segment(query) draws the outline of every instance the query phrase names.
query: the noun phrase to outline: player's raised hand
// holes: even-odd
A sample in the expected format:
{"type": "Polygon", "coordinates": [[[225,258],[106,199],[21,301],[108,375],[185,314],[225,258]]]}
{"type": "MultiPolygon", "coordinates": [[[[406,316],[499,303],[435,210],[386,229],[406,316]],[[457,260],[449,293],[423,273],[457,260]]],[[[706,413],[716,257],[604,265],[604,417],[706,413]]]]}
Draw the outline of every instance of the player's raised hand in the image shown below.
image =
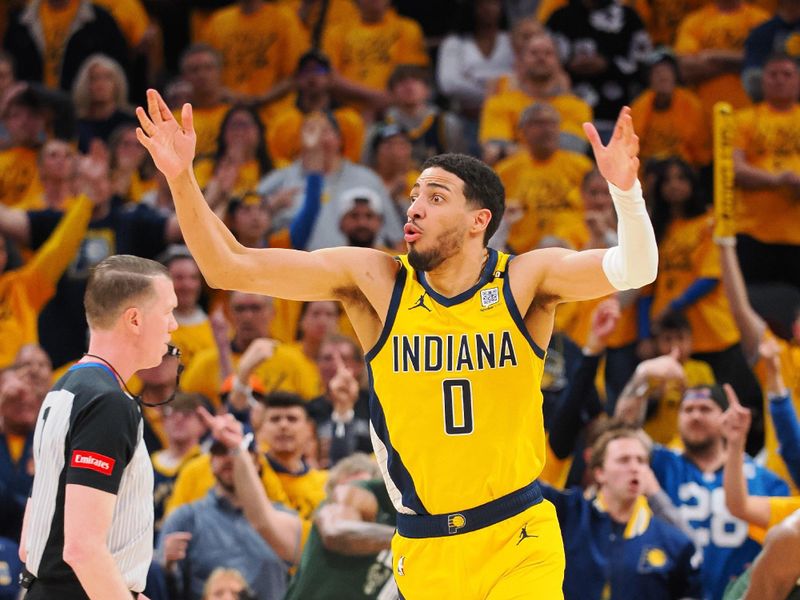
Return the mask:
{"type": "Polygon", "coordinates": [[[595,127],[590,123],[584,123],[583,128],[592,146],[596,162],[600,172],[606,180],[623,190],[627,190],[631,188],[636,180],[639,167],[639,139],[634,131],[630,107],[623,107],[617,121],[609,144],[604,146],[595,127]]]}
{"type": "Polygon", "coordinates": [[[150,88],[147,92],[147,112],[141,107],[137,107],[136,112],[140,125],[136,132],[139,140],[149,152],[159,170],[170,180],[191,167],[195,152],[196,136],[193,126],[192,108],[188,103],[183,106],[181,114],[181,124],[176,121],[164,100],[157,91],[150,88]]]}

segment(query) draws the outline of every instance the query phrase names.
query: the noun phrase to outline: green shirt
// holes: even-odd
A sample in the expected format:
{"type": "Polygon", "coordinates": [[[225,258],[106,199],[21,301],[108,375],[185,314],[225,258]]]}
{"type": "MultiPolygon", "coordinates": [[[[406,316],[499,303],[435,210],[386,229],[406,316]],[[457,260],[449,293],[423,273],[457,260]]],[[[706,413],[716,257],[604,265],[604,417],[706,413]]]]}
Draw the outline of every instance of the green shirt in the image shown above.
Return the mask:
{"type": "MultiPolygon", "coordinates": [[[[296,575],[291,581],[284,600],[367,600],[371,599],[380,600],[398,598],[392,575],[392,561],[390,549],[384,550],[375,555],[361,556],[347,556],[324,549],[319,532],[315,524],[311,530],[304,549],[296,575]],[[382,595],[385,587],[387,591],[382,595]]],[[[382,480],[372,480],[355,484],[370,492],[376,497],[378,504],[377,523],[392,526],[396,526],[396,513],[382,480]]]]}

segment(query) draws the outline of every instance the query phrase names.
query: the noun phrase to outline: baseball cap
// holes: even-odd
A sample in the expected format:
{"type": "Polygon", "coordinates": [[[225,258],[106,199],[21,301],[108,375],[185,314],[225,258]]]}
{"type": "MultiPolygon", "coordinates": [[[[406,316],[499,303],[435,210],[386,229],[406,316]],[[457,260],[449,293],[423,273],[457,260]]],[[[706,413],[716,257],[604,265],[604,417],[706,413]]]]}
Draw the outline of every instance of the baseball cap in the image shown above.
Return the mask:
{"type": "Polygon", "coordinates": [[[410,140],[407,129],[396,123],[388,123],[378,127],[374,133],[371,140],[371,149],[373,153],[377,151],[378,146],[384,141],[396,136],[402,136],[410,140]]]}
{"type": "Polygon", "coordinates": [[[300,72],[311,65],[316,65],[322,68],[326,72],[331,72],[331,66],[330,61],[326,55],[316,49],[311,49],[303,54],[298,60],[296,72],[300,72]]]}
{"type": "Polygon", "coordinates": [[[354,208],[360,204],[366,204],[376,213],[382,216],[384,212],[383,201],[380,195],[373,189],[365,187],[356,187],[347,190],[340,194],[336,201],[336,215],[339,220],[354,208]]]}

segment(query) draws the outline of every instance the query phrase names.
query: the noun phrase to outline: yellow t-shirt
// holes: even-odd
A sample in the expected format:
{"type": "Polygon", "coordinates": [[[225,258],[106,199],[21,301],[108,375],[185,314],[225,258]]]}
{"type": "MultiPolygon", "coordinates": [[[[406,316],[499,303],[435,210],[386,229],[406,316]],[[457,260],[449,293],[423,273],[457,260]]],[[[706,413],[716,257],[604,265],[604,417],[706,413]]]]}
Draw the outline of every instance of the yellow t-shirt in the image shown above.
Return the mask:
{"type": "MultiPolygon", "coordinates": [[[[672,46],[675,41],[677,30],[682,20],[691,12],[710,2],[712,0],[649,0],[645,1],[635,0],[635,6],[649,33],[654,46],[665,45],[672,46]]],[[[630,1],[625,3],[631,5],[630,1]]]]}
{"type": "Polygon", "coordinates": [[[211,16],[199,39],[220,51],[223,57],[223,83],[233,91],[248,95],[257,95],[265,93],[278,83],[293,75],[301,52],[304,35],[298,18],[291,10],[271,2],[266,2],[252,14],[244,14],[238,4],[218,10],[211,16]]]}
{"type": "MultiPolygon", "coordinates": [[[[770,18],[769,13],[744,1],[733,11],[721,11],[715,3],[711,3],[687,15],[679,26],[674,48],[675,52],[680,55],[692,55],[707,49],[743,51],[746,38],[753,28],[770,18]]],[[[750,106],[750,100],[742,85],[740,72],[725,73],[704,81],[697,86],[697,93],[703,105],[706,115],[710,116],[715,102],[724,100],[737,109],[750,106]]]]}
{"type": "Polygon", "coordinates": [[[110,12],[123,34],[129,47],[134,48],[140,43],[149,24],[149,18],[145,9],[140,0],[92,0],[92,3],[100,6],[110,12]]]}
{"type": "MultiPolygon", "coordinates": [[[[800,147],[796,142],[800,137],[800,106],[796,105],[788,112],[778,112],[762,103],[735,113],[735,130],[733,142],[734,149],[743,150],[746,163],[772,173],[777,173],[787,170],[800,174],[800,147]]],[[[736,221],[738,231],[766,243],[800,244],[800,203],[789,188],[765,188],[761,189],[738,189],[736,221]]]]}
{"type": "MultiPolygon", "coordinates": [[[[255,160],[244,162],[240,167],[233,191],[234,196],[241,195],[248,191],[254,190],[259,182],[261,175],[258,162],[255,160]]],[[[194,166],[195,176],[199,186],[203,188],[208,184],[214,175],[215,165],[214,159],[204,158],[195,161],[194,166]]]]}
{"type": "Polygon", "coordinates": [[[788,497],[769,497],[770,516],[767,529],[771,528],[779,523],[796,511],[800,509],[800,497],[796,496],[788,497]]]}
{"type": "Polygon", "coordinates": [[[684,88],[677,88],[674,93],[671,105],[667,110],[659,111],[654,109],[653,102],[655,95],[652,90],[645,91],[631,104],[631,114],[634,126],[640,140],[640,160],[643,165],[649,159],[662,159],[672,156],[678,156],[694,166],[706,165],[711,158],[710,136],[711,130],[700,101],[694,93],[684,88]]]}
{"type": "Polygon", "coordinates": [[[20,206],[29,202],[36,193],[35,188],[41,186],[38,179],[38,151],[31,148],[17,146],[0,151],[0,203],[10,207],[20,206]]]}
{"type": "MultiPolygon", "coordinates": [[[[682,397],[682,390],[676,387],[668,387],[660,399],[655,413],[644,425],[644,429],[655,442],[667,446],[672,446],[678,433],[677,428],[677,422],[680,404],[682,397]]],[[[715,377],[709,364],[704,361],[689,359],[683,365],[684,372],[688,386],[711,385],[715,383],[715,377]]]]}
{"type": "MultiPolygon", "coordinates": [[[[298,350],[287,345],[279,345],[271,358],[263,362],[254,370],[254,374],[259,377],[267,391],[282,390],[298,394],[308,401],[315,396],[317,389],[312,382],[304,381],[303,357],[298,354],[298,350]]],[[[221,406],[219,396],[222,380],[219,364],[218,348],[214,347],[197,353],[181,378],[182,391],[201,393],[211,400],[215,407],[221,406]]],[[[238,352],[232,355],[233,368],[236,369],[241,356],[238,352]]]]}
{"type": "Polygon", "coordinates": [[[73,21],[81,4],[80,0],[68,0],[67,4],[61,8],[55,9],[46,1],[41,2],[39,8],[39,17],[44,38],[43,71],[43,82],[47,87],[58,88],[60,84],[63,57],[73,21]]]}
{"type": "MultiPolygon", "coordinates": [[[[780,348],[781,375],[790,393],[795,412],[800,415],[800,346],[777,337],[771,331],[766,330],[764,336],[776,340],[780,348]]],[[[768,397],[765,392],[764,403],[764,420],[766,461],[765,466],[787,482],[790,486],[792,492],[796,494],[798,490],[779,452],[779,446],[773,421],[770,414],[768,397]]],[[[759,359],[754,367],[754,371],[762,387],[766,392],[767,386],[766,368],[763,360],[759,359]]]]}
{"type": "MultiPolygon", "coordinates": [[[[301,148],[300,134],[305,116],[295,105],[285,107],[272,119],[266,132],[266,138],[270,156],[278,167],[285,166],[298,158],[301,148]]],[[[347,107],[342,107],[332,111],[342,135],[343,154],[346,158],[356,163],[360,162],[365,132],[364,122],[359,113],[351,108],[347,107]]]]}
{"type": "Polygon", "coordinates": [[[19,269],[0,274],[0,369],[10,365],[21,347],[26,344],[38,342],[38,315],[49,299],[54,295],[57,282],[74,257],[84,236],[91,217],[93,205],[85,196],[81,196],[64,216],[43,246],[36,252],[28,263],[19,269]]]}
{"type": "MultiPolygon", "coordinates": [[[[211,466],[211,457],[206,452],[192,459],[184,465],[177,477],[172,493],[165,505],[164,515],[167,516],[180,506],[203,498],[214,486],[215,480],[211,466]]],[[[289,505],[289,499],[278,477],[265,458],[261,455],[260,460],[262,464],[261,478],[267,496],[271,501],[289,505]]]]}
{"type": "MultiPolygon", "coordinates": [[[[355,2],[351,0],[328,0],[324,23],[322,32],[339,25],[354,23],[360,19],[360,14],[355,2]]],[[[305,15],[301,15],[300,10],[304,0],[278,0],[279,4],[292,10],[300,19],[305,37],[303,48],[310,48],[313,30],[319,20],[322,1],[318,0],[308,9],[305,15]]]]}
{"type": "MultiPolygon", "coordinates": [[[[199,158],[208,158],[213,157],[217,150],[217,142],[223,120],[231,106],[225,102],[212,107],[203,108],[193,107],[193,125],[197,136],[196,147],[196,156],[199,158]]],[[[173,110],[173,116],[180,121],[180,109],[173,110]]]]}
{"type": "Polygon", "coordinates": [[[309,519],[316,508],[325,498],[325,492],[324,488],[328,477],[328,470],[307,469],[303,474],[290,473],[284,469],[273,460],[268,458],[271,468],[275,473],[283,488],[288,499],[288,506],[297,511],[299,516],[304,519],[309,519]]]}
{"type": "MultiPolygon", "coordinates": [[[[705,214],[691,219],[678,219],[669,225],[659,245],[659,273],[654,285],[653,302],[651,312],[652,317],[659,315],[698,278],[710,278],[721,279],[719,251],[711,239],[712,223],[709,215],[705,214]]],[[[739,341],[740,335],[731,313],[721,282],[712,291],[685,309],[684,313],[691,326],[693,337],[693,349],[697,352],[714,352],[724,350],[739,341]]]]}
{"type": "MultiPolygon", "coordinates": [[[[270,337],[288,344],[296,340],[301,312],[303,303],[299,301],[288,300],[277,298],[273,298],[273,304],[275,311],[275,316],[270,325],[270,337]]],[[[358,340],[353,327],[344,310],[341,310],[338,326],[338,332],[342,335],[347,336],[354,340],[358,340]]]]}
{"type": "Polygon", "coordinates": [[[549,159],[542,161],[535,160],[527,150],[522,150],[497,164],[496,171],[505,187],[507,201],[519,201],[524,208],[524,216],[511,226],[507,244],[517,253],[523,253],[536,247],[543,236],[555,234],[561,228],[576,226],[583,221],[583,208],[580,198],[570,193],[581,184],[584,175],[592,169],[592,162],[583,155],[558,149],[549,159]]]}
{"type": "Polygon", "coordinates": [[[181,359],[184,365],[189,365],[196,354],[207,349],[215,347],[215,342],[210,322],[206,316],[204,319],[185,324],[179,324],[178,328],[171,334],[171,339],[173,344],[181,350],[181,359]]]}
{"type": "Polygon", "coordinates": [[[479,128],[479,142],[484,143],[491,141],[504,141],[511,142],[520,140],[518,125],[521,114],[529,106],[537,102],[544,102],[553,106],[561,117],[560,130],[583,139],[582,123],[591,121],[593,116],[591,107],[583,100],[572,94],[560,94],[549,98],[541,99],[533,98],[521,90],[513,89],[506,89],[486,98],[482,109],[479,128]]]}
{"type": "Polygon", "coordinates": [[[338,25],[329,29],[323,39],[323,51],[330,57],[332,66],[341,76],[375,90],[385,90],[390,76],[395,67],[400,64],[428,65],[429,60],[421,28],[415,21],[398,15],[390,10],[379,23],[370,24],[364,23],[359,19],[355,21],[338,25]]]}
{"type": "Polygon", "coordinates": [[[304,382],[307,390],[317,390],[311,396],[312,399],[324,393],[324,388],[320,372],[316,361],[306,355],[303,350],[301,341],[289,343],[288,346],[296,351],[295,354],[299,359],[297,365],[302,371],[301,378],[304,382]]]}

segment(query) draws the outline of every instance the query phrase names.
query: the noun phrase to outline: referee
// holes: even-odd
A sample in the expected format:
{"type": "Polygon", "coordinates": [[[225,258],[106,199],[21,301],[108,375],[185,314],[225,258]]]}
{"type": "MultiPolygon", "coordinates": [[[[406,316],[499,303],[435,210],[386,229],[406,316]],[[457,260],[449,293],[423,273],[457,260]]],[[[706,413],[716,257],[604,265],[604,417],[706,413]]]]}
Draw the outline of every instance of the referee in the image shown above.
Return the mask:
{"type": "Polygon", "coordinates": [[[128,392],[124,382],[138,370],[159,365],[168,348],[169,335],[177,326],[172,312],[177,303],[172,283],[163,265],[134,256],[116,255],[97,264],[89,279],[84,300],[90,333],[89,352],[60,378],[45,398],[38,417],[34,437],[35,478],[25,514],[20,555],[26,566],[22,586],[28,588],[26,600],[53,599],[129,600],[133,597],[146,600],[142,592],[152,557],[153,523],[153,470],[143,439],[143,421],[138,399],[128,392]]]}

